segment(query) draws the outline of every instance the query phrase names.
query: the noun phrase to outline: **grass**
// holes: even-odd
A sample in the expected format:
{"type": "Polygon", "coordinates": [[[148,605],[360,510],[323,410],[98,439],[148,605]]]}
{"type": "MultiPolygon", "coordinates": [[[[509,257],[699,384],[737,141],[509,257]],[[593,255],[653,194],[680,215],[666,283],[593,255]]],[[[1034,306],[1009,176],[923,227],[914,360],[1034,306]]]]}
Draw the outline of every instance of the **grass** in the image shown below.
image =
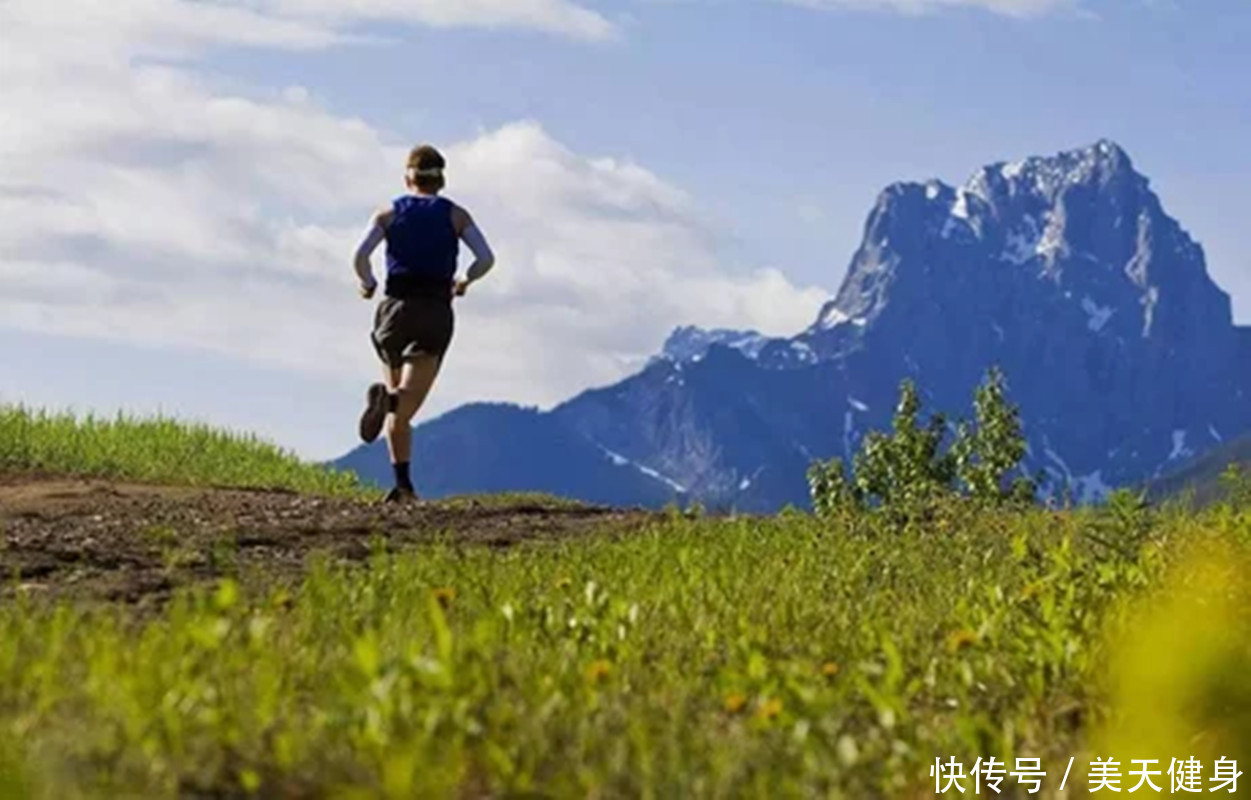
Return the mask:
{"type": "MultiPolygon", "coordinates": [[[[1251,518],[1227,507],[1199,515],[1138,510],[994,512],[954,503],[921,524],[898,528],[870,515],[822,521],[793,512],[768,520],[691,520],[674,513],[641,535],[492,551],[447,544],[404,555],[378,550],[366,570],[346,571],[325,562],[294,587],[250,593],[233,583],[183,595],[156,616],[134,618],[122,607],[46,606],[23,601],[0,608],[0,792],[46,798],[215,796],[310,797],[933,797],[930,764],[953,757],[971,769],[977,757],[1039,757],[1048,773],[1041,795],[1053,797],[1070,756],[1078,757],[1068,788],[1085,787],[1084,761],[1114,753],[1127,771],[1133,758],[1203,757],[1205,786],[1215,757],[1251,756],[1251,696],[1246,688],[1251,642],[1251,518]]],[[[1006,796],[1025,794],[1010,778],[1006,796]]]]}
{"type": "Polygon", "coordinates": [[[321,466],[305,463],[289,452],[253,436],[231,434],[203,425],[190,424],[170,419],[133,419],[121,415],[112,419],[35,411],[19,406],[0,406],[0,472],[30,472],[197,486],[240,487],[283,489],[322,494],[341,494],[365,491],[352,474],[331,471],[321,466]]]}
{"type": "MultiPolygon", "coordinates": [[[[0,605],[0,797],[63,798],[179,797],[933,797],[935,759],[957,759],[968,777],[977,759],[1039,758],[1046,772],[1040,797],[1084,795],[1091,759],[1117,757],[1127,790],[1132,759],[1200,758],[1205,790],[1217,758],[1251,759],[1251,516],[1230,502],[1201,512],[1146,509],[1120,498],[1105,508],[1061,512],[992,510],[953,500],[907,522],[861,511],[822,519],[792,511],[767,519],[709,519],[673,510],[638,535],[589,537],[496,550],[445,543],[394,554],[379,539],[364,569],[319,560],[302,579],[230,581],[184,592],[159,609],[40,600],[18,590],[0,605]],[[1076,761],[1065,794],[1057,791],[1071,756],[1076,761]]],[[[11,409],[0,410],[0,469],[82,474],[167,483],[272,486],[319,492],[358,491],[349,477],[323,472],[261,442],[167,421],[84,420],[11,409]]],[[[143,534],[173,559],[182,557],[178,529],[152,526],[143,534]]],[[[474,499],[482,507],[551,500],[517,496],[474,499]]],[[[1007,778],[1003,796],[1026,796],[1019,780],[1007,778]]],[[[217,558],[232,558],[228,536],[217,558]]]]}
{"type": "Polygon", "coordinates": [[[540,492],[529,492],[521,491],[492,494],[467,494],[450,497],[440,501],[440,505],[448,509],[463,510],[478,508],[483,509],[506,509],[531,508],[555,511],[572,511],[595,507],[582,502],[540,492]]]}

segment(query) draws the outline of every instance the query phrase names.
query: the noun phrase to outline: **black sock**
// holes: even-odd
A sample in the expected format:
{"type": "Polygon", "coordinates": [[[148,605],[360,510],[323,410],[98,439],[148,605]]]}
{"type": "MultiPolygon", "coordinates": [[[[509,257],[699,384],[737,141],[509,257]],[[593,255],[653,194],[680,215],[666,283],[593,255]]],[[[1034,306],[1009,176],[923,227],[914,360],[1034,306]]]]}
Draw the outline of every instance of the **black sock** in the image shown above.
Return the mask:
{"type": "Polygon", "coordinates": [[[410,464],[407,462],[393,464],[396,487],[403,489],[412,490],[413,486],[411,482],[410,473],[410,464]]]}
{"type": "Polygon", "coordinates": [[[389,413],[393,413],[397,410],[399,396],[397,392],[388,392],[387,409],[389,413]]]}

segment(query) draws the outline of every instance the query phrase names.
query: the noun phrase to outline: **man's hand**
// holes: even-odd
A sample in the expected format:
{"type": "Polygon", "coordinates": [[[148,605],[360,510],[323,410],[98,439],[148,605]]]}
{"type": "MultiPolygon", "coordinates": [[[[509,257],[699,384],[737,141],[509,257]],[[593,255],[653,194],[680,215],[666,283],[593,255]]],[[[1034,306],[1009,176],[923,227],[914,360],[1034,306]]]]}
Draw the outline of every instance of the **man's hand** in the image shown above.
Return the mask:
{"type": "Polygon", "coordinates": [[[359,288],[359,293],[362,298],[366,300],[372,299],[376,291],[377,283],[375,282],[371,284],[361,284],[359,288]]]}
{"type": "Polygon", "coordinates": [[[455,282],[454,291],[456,297],[462,297],[466,294],[467,290],[471,283],[471,281],[464,279],[460,279],[455,282]]]}

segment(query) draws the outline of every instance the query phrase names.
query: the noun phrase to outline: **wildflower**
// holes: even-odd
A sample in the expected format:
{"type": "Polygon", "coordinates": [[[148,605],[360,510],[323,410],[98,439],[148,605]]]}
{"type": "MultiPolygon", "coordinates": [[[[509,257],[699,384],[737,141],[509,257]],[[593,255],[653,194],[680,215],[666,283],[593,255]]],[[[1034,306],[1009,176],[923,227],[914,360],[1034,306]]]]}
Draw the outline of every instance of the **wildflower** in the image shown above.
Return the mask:
{"type": "Polygon", "coordinates": [[[741,711],[746,705],[747,699],[744,695],[737,693],[732,693],[727,695],[724,701],[724,708],[727,713],[735,714],[741,711]]]}
{"type": "Polygon", "coordinates": [[[435,599],[437,600],[441,607],[445,609],[449,607],[455,598],[455,589],[448,587],[442,587],[434,590],[433,594],[435,599]]]}
{"type": "Polygon", "coordinates": [[[779,716],[783,708],[782,702],[777,699],[770,699],[761,704],[756,715],[762,719],[771,720],[779,716]]]}
{"type": "Polygon", "coordinates": [[[591,663],[586,671],[586,678],[589,683],[597,683],[607,678],[611,672],[611,665],[609,661],[603,659],[599,659],[591,663]]]}
{"type": "Polygon", "coordinates": [[[967,629],[961,629],[950,634],[947,638],[947,648],[949,652],[953,654],[973,645],[978,641],[978,637],[976,633],[967,629]]]}
{"type": "Polygon", "coordinates": [[[827,678],[831,678],[837,675],[841,669],[840,665],[832,661],[827,661],[822,665],[821,670],[822,674],[827,678]]]}

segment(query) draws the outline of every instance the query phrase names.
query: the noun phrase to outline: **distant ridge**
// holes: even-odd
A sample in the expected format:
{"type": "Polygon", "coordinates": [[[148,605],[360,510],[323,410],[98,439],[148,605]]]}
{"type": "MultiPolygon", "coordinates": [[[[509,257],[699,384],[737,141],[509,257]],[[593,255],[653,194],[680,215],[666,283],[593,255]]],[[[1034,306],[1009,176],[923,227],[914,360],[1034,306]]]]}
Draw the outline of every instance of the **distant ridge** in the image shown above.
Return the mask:
{"type": "Polygon", "coordinates": [[[1149,496],[1156,500],[1188,497],[1198,504],[1205,505],[1220,499],[1224,494],[1221,478],[1227,467],[1236,464],[1245,470],[1251,466],[1251,435],[1244,435],[1232,441],[1220,445],[1187,462],[1180,467],[1149,483],[1147,489],[1149,496]]]}

